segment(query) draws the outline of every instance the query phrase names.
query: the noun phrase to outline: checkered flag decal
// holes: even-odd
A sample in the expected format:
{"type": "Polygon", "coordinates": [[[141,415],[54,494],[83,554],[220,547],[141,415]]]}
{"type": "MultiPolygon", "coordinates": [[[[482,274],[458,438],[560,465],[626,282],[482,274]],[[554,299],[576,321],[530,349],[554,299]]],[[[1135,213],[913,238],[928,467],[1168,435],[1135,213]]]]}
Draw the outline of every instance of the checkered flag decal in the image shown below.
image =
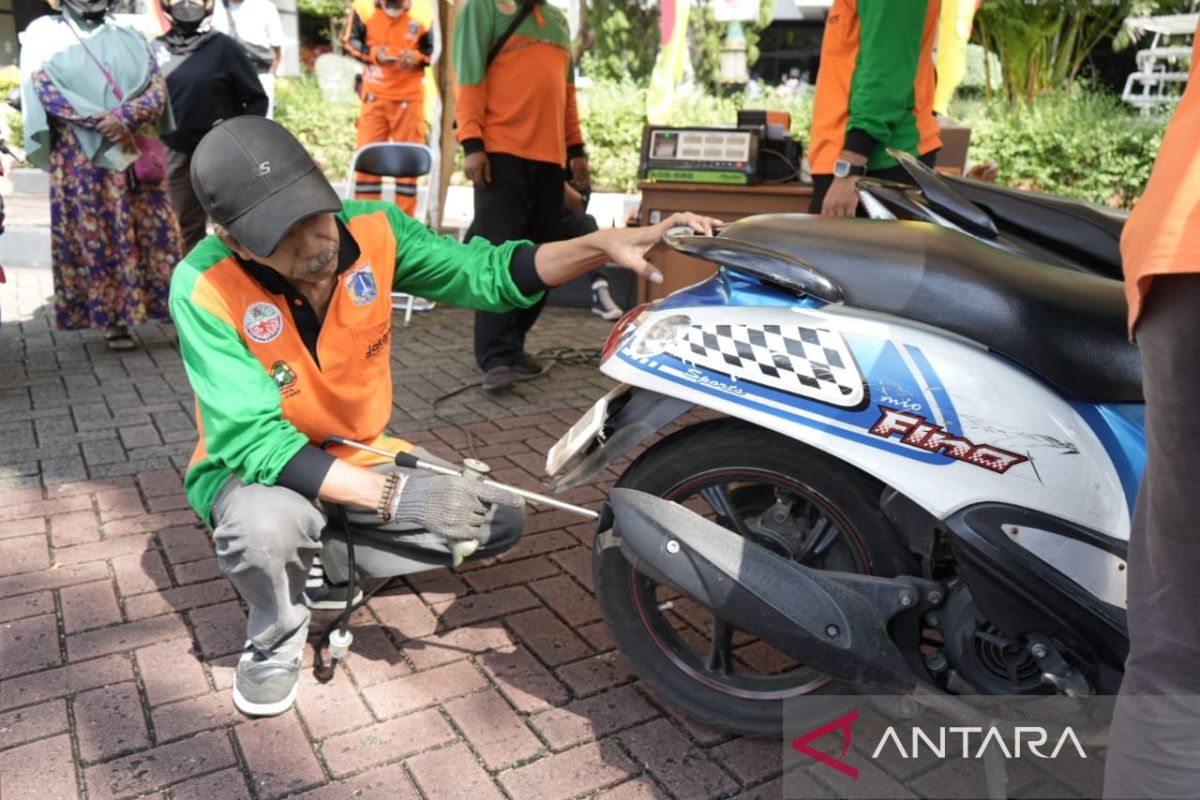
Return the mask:
{"type": "Polygon", "coordinates": [[[717,325],[692,325],[686,339],[672,346],[671,353],[683,361],[737,378],[840,407],[854,408],[864,400],[864,380],[841,335],[827,330],[798,326],[764,325],[760,327],[721,324],[717,325]]]}

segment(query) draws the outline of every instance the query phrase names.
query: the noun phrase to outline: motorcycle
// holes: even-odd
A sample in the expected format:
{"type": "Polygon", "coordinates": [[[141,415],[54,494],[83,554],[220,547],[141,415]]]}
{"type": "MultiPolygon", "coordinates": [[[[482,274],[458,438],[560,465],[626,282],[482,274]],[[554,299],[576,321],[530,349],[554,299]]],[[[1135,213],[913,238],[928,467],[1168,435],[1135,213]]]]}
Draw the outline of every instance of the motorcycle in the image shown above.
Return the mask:
{"type": "Polygon", "coordinates": [[[672,231],[669,247],[719,266],[714,277],[632,310],[617,323],[602,350],[601,370],[620,384],[595,404],[550,451],[546,461],[554,492],[577,487],[671,424],[684,426],[644,450],[621,474],[598,525],[592,557],[596,600],[617,646],[638,676],[686,714],[716,727],[759,737],[780,734],[782,700],[846,686],[915,696],[1115,693],[1128,647],[1125,614],[1126,557],[1132,508],[1145,456],[1140,355],[1126,337],[1124,296],[1120,282],[1076,269],[1032,261],[958,230],[929,223],[766,215],[737,221],[710,238],[672,231]]]}
{"type": "Polygon", "coordinates": [[[1005,251],[1039,261],[1120,280],[1122,275],[1119,241],[1128,213],[1077,200],[999,186],[991,183],[941,174],[907,153],[893,150],[892,154],[912,179],[912,186],[870,177],[859,180],[858,190],[863,208],[869,218],[931,222],[960,232],[1005,251]]]}

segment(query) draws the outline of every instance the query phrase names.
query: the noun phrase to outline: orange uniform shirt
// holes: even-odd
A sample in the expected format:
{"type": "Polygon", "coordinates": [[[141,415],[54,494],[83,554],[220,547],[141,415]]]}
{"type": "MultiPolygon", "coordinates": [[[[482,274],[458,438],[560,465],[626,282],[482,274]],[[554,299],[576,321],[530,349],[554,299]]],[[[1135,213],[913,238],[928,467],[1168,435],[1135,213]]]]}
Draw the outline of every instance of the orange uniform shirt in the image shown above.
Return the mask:
{"type": "Polygon", "coordinates": [[[521,10],[517,0],[468,0],[458,14],[452,44],[454,64],[457,75],[457,139],[468,153],[481,150],[512,155],[535,161],[565,165],[569,159],[583,154],[583,137],[578,117],[568,21],[562,10],[541,0],[517,28],[490,65],[485,61],[489,51],[521,10]]]}
{"type": "Polygon", "coordinates": [[[393,17],[377,5],[372,14],[365,17],[353,8],[343,38],[346,53],[363,62],[363,92],[381,99],[397,101],[411,101],[421,105],[424,95],[423,88],[424,70],[428,63],[432,47],[430,32],[406,10],[393,17]],[[379,63],[378,58],[379,49],[384,47],[391,56],[410,50],[417,59],[413,66],[405,67],[396,62],[379,63]]]}
{"type": "Polygon", "coordinates": [[[1125,226],[1121,241],[1121,248],[1129,309],[1129,329],[1133,333],[1146,295],[1155,275],[1178,273],[1200,273],[1200,59],[1193,58],[1188,85],[1168,127],[1144,194],[1138,202],[1125,226]]]}

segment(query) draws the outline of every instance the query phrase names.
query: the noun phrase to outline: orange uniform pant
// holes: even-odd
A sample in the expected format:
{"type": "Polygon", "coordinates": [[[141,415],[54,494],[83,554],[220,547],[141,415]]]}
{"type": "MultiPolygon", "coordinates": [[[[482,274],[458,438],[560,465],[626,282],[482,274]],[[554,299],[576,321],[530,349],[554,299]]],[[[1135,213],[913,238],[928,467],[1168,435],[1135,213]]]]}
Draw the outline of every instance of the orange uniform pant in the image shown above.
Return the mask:
{"type": "MultiPolygon", "coordinates": [[[[423,104],[419,101],[400,101],[375,98],[368,94],[363,100],[357,128],[356,148],[360,148],[368,144],[383,142],[411,142],[426,144],[427,131],[423,113],[423,104]]],[[[415,213],[417,197],[416,178],[396,178],[396,193],[395,202],[400,209],[410,216],[415,213]]],[[[355,177],[355,198],[380,200],[382,193],[382,177],[359,172],[355,177]]]]}

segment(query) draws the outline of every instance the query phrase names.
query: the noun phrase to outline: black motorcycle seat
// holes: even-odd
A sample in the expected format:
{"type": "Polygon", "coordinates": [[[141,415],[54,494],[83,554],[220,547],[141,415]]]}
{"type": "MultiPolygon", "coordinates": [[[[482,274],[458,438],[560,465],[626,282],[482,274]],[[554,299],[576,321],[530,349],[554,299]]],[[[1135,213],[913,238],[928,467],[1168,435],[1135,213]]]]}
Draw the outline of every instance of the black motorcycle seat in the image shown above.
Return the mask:
{"type": "Polygon", "coordinates": [[[1017,363],[1066,392],[1093,402],[1142,403],[1140,351],[1127,339],[1127,306],[1121,282],[1023,259],[949,229],[927,223],[855,219],[825,219],[804,215],[765,215],[746,218],[726,226],[719,236],[768,248],[806,262],[840,288],[846,305],[912,320],[964,336],[1017,363]]]}
{"type": "Polygon", "coordinates": [[[941,176],[948,184],[973,203],[985,209],[1001,227],[1009,227],[1053,249],[1066,249],[1087,265],[1092,272],[1120,280],[1122,276],[1122,263],[1119,244],[1127,213],[1076,200],[998,186],[994,184],[950,176],[941,176]]]}

